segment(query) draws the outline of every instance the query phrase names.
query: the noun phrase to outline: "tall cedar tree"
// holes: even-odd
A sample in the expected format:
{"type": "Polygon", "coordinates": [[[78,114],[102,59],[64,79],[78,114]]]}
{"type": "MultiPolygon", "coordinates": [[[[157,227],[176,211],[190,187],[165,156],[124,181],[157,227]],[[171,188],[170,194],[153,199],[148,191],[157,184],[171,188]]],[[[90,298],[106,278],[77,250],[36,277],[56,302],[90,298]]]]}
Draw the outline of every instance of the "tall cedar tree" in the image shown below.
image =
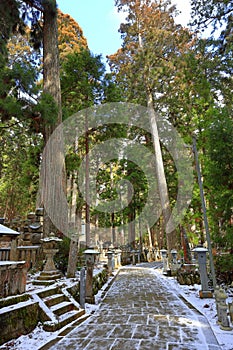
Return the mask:
{"type": "Polygon", "coordinates": [[[128,101],[135,102],[148,106],[151,111],[151,118],[152,134],[157,163],[156,169],[159,188],[160,198],[163,210],[163,216],[167,233],[167,247],[169,251],[177,245],[177,234],[174,228],[169,231],[167,226],[171,216],[171,208],[168,193],[168,188],[165,176],[161,150],[158,134],[155,110],[159,94],[165,95],[169,87],[169,81],[173,79],[176,72],[176,61],[183,51],[185,51],[190,44],[190,36],[187,30],[183,30],[180,26],[175,24],[173,16],[177,13],[175,7],[170,7],[170,1],[157,2],[136,0],[132,1],[122,0],[117,0],[116,3],[119,11],[126,8],[128,13],[127,22],[120,25],[120,30],[123,40],[123,46],[116,54],[109,57],[110,66],[117,80],[124,90],[127,97],[128,101]]]}

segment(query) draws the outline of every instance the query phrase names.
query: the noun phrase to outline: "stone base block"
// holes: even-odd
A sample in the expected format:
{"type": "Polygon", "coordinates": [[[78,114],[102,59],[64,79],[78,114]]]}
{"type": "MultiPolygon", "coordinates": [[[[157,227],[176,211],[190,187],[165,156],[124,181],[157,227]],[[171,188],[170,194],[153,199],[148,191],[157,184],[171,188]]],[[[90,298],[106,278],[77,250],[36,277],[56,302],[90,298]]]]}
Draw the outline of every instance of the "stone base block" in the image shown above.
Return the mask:
{"type": "Polygon", "coordinates": [[[61,274],[58,270],[53,270],[55,271],[47,271],[49,272],[43,271],[41,272],[40,276],[38,276],[37,280],[34,280],[33,283],[35,285],[49,285],[53,284],[56,280],[61,278],[62,275],[61,274]]]}
{"type": "Polygon", "coordinates": [[[31,283],[33,283],[33,285],[49,286],[55,283],[56,280],[35,280],[31,283]]]}
{"type": "Polygon", "coordinates": [[[225,326],[221,325],[220,328],[222,330],[227,331],[231,331],[233,328],[229,326],[225,326]]]}
{"type": "Polygon", "coordinates": [[[95,304],[95,297],[93,296],[86,296],[85,301],[85,302],[91,304],[95,304]]]}
{"type": "Polygon", "coordinates": [[[61,273],[59,271],[55,271],[50,273],[42,272],[38,278],[36,279],[41,280],[55,280],[61,278],[61,273]]]}
{"type": "Polygon", "coordinates": [[[206,291],[200,290],[199,293],[199,295],[201,299],[204,298],[213,298],[213,293],[210,291],[206,291]]]}

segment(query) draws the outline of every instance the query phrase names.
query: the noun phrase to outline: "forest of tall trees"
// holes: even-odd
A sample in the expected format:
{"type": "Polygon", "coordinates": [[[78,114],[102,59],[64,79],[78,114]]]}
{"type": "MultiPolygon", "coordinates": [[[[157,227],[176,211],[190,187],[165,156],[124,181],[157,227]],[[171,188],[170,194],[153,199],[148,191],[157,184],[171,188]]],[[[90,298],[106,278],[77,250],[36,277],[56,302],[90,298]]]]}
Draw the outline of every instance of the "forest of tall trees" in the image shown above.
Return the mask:
{"type": "MultiPolygon", "coordinates": [[[[114,0],[118,12],[126,11],[127,17],[119,29],[122,39],[122,46],[107,57],[108,72],[100,54],[91,53],[88,47],[88,41],[79,25],[70,15],[62,13],[58,8],[55,0],[2,0],[0,4],[0,22],[2,34],[0,40],[0,215],[9,221],[33,211],[38,203],[41,157],[45,146],[56,127],[76,113],[85,109],[110,103],[128,103],[142,106],[151,110],[151,132],[129,125],[114,124],[88,129],[88,117],[86,131],[64,155],[63,174],[60,180],[68,203],[67,215],[75,215],[80,228],[82,219],[85,223],[88,245],[96,242],[95,227],[111,228],[110,241],[115,245],[151,245],[155,247],[182,250],[182,238],[185,233],[191,245],[205,243],[206,237],[199,188],[193,153],[193,136],[196,138],[207,210],[207,214],[213,247],[217,251],[231,251],[233,247],[233,104],[232,100],[233,40],[233,1],[192,0],[192,22],[187,29],[176,23],[177,8],[168,0],[159,1],[145,0],[114,0]],[[127,138],[142,145],[155,154],[156,162],[155,168],[162,211],[157,222],[143,231],[140,225],[133,224],[145,205],[149,189],[147,180],[141,168],[128,159],[113,159],[100,166],[96,182],[99,199],[110,201],[118,198],[117,183],[123,180],[131,183],[134,191],[128,207],[116,212],[103,212],[89,205],[78,189],[78,170],[82,160],[94,146],[112,138],[127,138]],[[189,150],[193,169],[193,191],[185,213],[176,227],[168,235],[166,228],[177,200],[178,176],[175,161],[156,133],[157,114],[176,129],[189,150]],[[200,34],[207,28],[213,29],[207,37],[200,34]],[[128,226],[124,233],[120,228],[128,226]]],[[[86,182],[88,186],[88,168],[86,182]]],[[[93,166],[98,166],[97,159],[93,166]]]]}

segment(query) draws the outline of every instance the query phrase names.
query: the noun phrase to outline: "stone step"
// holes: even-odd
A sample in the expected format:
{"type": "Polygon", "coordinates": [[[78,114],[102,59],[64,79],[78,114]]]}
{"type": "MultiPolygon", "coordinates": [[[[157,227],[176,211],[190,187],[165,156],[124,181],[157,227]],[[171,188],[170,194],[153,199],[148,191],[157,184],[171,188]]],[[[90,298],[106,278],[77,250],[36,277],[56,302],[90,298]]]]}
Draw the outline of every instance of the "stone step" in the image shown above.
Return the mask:
{"type": "Polygon", "coordinates": [[[60,316],[63,314],[64,314],[72,310],[76,309],[74,305],[74,304],[69,301],[64,301],[58,304],[56,304],[50,307],[51,310],[55,315],[60,316]]]}
{"type": "Polygon", "coordinates": [[[72,310],[58,317],[58,321],[56,323],[52,322],[45,322],[43,326],[44,330],[52,332],[62,328],[68,324],[72,322],[80,317],[85,314],[85,311],[83,310],[72,310]]]}
{"type": "Polygon", "coordinates": [[[52,285],[57,281],[55,280],[34,280],[33,283],[33,285],[48,286],[52,285]]]}
{"type": "Polygon", "coordinates": [[[38,276],[37,280],[45,280],[45,281],[49,280],[53,280],[54,283],[54,280],[58,279],[62,276],[59,274],[50,274],[42,273],[38,276]]]}
{"type": "Polygon", "coordinates": [[[43,299],[44,303],[49,307],[51,307],[58,304],[62,303],[64,301],[68,301],[68,299],[65,295],[61,293],[62,294],[56,294],[48,296],[44,298],[43,299]]]}
{"type": "Polygon", "coordinates": [[[51,288],[44,289],[38,292],[37,293],[38,296],[42,299],[46,298],[46,297],[61,293],[60,292],[58,287],[49,287],[51,288]]]}

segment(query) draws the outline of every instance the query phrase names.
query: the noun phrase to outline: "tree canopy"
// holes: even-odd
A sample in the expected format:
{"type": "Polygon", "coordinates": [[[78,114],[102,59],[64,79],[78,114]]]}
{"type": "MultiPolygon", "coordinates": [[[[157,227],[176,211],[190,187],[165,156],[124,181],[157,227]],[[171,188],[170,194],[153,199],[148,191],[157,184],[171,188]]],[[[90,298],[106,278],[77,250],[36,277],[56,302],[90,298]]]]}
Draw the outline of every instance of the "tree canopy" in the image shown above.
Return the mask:
{"type": "MultiPolygon", "coordinates": [[[[232,145],[232,68],[232,1],[199,0],[192,2],[192,26],[186,29],[176,22],[177,9],[169,0],[160,1],[140,0],[115,0],[117,11],[126,11],[127,17],[119,28],[123,41],[122,47],[108,57],[110,70],[107,74],[100,55],[91,53],[81,27],[73,18],[57,9],[55,0],[2,0],[0,4],[0,22],[2,34],[0,40],[0,142],[1,146],[0,187],[1,191],[0,212],[2,216],[24,215],[29,209],[35,207],[41,155],[44,144],[58,124],[76,112],[90,106],[119,101],[147,106],[149,98],[153,109],[178,130],[184,141],[191,146],[193,133],[196,134],[212,236],[217,246],[232,248],[232,145]],[[50,51],[53,46],[55,60],[49,60],[45,53],[50,51]],[[210,26],[213,31],[204,36],[199,33],[210,26]],[[45,24],[53,25],[53,35],[45,24]]],[[[147,191],[147,185],[141,169],[131,162],[114,159],[101,167],[98,175],[99,195],[109,200],[116,195],[115,186],[124,172],[124,178],[131,181],[135,188],[135,194],[129,207],[121,212],[107,215],[90,208],[90,221],[92,225],[106,225],[112,228],[113,236],[117,231],[117,225],[130,222],[142,208],[147,191]]],[[[75,144],[66,156],[67,180],[74,185],[77,179],[77,168],[88,149],[108,138],[126,136],[153,150],[153,136],[140,129],[113,125],[89,131],[78,142],[78,151],[75,144]]],[[[177,237],[184,229],[192,242],[204,241],[205,233],[197,182],[196,180],[189,210],[178,228],[177,237]]],[[[161,145],[164,169],[171,208],[176,204],[178,177],[174,161],[165,146],[161,145]]],[[[164,234],[163,217],[151,229],[153,245],[164,234]]],[[[85,210],[85,204],[79,193],[76,200],[79,213],[85,210]]],[[[164,245],[164,239],[160,239],[159,246],[164,245]]],[[[143,232],[145,238],[149,232],[143,232]]]]}

